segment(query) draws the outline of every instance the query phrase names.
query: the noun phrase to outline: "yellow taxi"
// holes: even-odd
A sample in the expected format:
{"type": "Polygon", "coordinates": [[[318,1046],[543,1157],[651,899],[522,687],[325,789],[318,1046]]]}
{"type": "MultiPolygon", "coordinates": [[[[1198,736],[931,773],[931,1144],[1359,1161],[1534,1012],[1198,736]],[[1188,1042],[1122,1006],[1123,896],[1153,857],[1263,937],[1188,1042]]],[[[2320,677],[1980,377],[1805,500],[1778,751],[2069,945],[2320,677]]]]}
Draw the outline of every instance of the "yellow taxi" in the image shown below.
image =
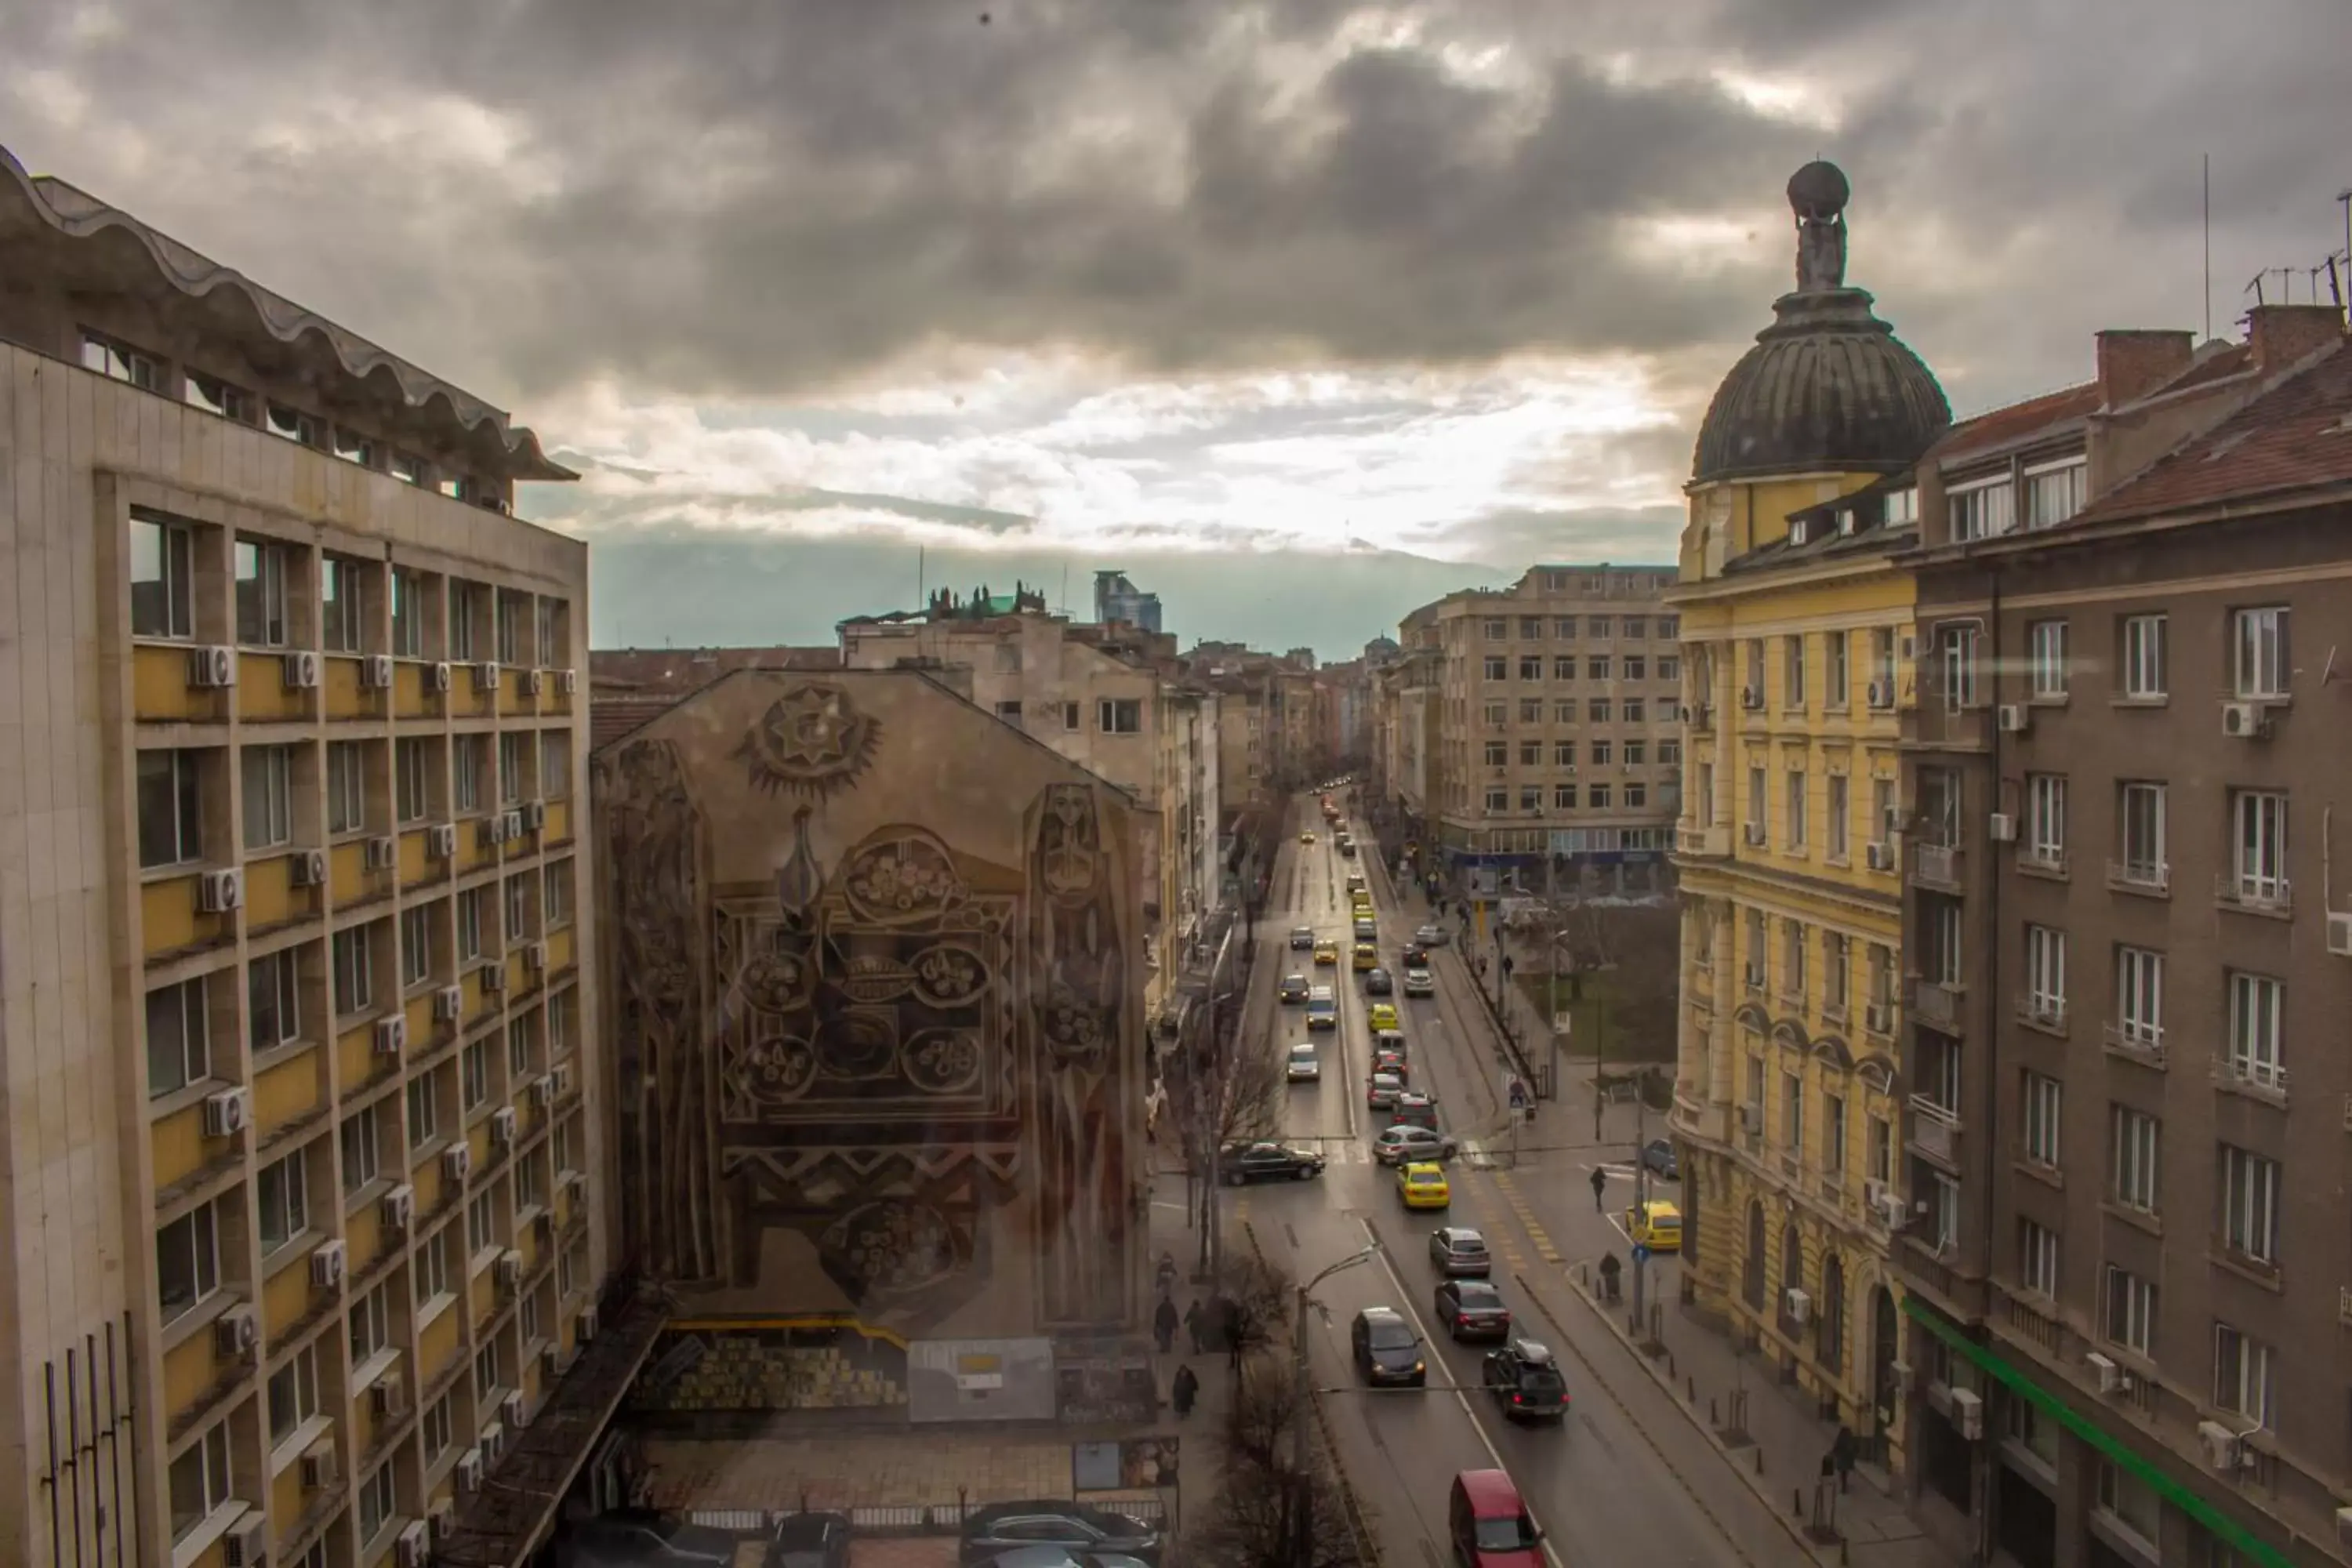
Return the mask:
{"type": "Polygon", "coordinates": [[[1360,894],[1355,897],[1350,907],[1351,921],[1376,921],[1376,912],[1369,894],[1360,894]]]}
{"type": "Polygon", "coordinates": [[[1450,1207],[1450,1187],[1444,1169],[1435,1163],[1414,1163],[1401,1166],[1397,1178],[1397,1189],[1401,1202],[1408,1210],[1444,1209],[1450,1207]]]}
{"type": "Polygon", "coordinates": [[[1626,1215],[1626,1228],[1633,1241],[1653,1252],[1680,1252],[1682,1238],[1682,1215],[1674,1203],[1659,1200],[1652,1200],[1630,1208],[1626,1215]]]}
{"type": "Polygon", "coordinates": [[[1339,961],[1338,945],[1335,942],[1322,941],[1316,943],[1313,952],[1313,963],[1318,966],[1336,965],[1339,961]]]}
{"type": "Polygon", "coordinates": [[[1376,945],[1372,942],[1360,942],[1353,945],[1351,955],[1351,966],[1354,971],[1360,973],[1379,967],[1379,956],[1376,945]]]}
{"type": "Polygon", "coordinates": [[[1375,1034],[1398,1031],[1401,1027],[1398,1008],[1391,1002],[1374,1002],[1368,1010],[1369,1026],[1375,1034]]]}
{"type": "Polygon", "coordinates": [[[1300,832],[1298,842],[1308,847],[1314,845],[1318,842],[1317,835],[1312,829],[1300,832]]]}

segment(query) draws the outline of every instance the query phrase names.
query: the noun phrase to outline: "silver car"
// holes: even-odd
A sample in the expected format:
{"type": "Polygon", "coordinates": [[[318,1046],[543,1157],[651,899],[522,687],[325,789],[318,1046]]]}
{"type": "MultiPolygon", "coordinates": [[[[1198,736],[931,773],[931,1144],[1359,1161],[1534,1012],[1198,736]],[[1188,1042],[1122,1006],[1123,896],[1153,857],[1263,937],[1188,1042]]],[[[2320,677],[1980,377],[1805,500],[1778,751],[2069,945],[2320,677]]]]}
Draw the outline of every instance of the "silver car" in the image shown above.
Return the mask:
{"type": "Polygon", "coordinates": [[[1301,1042],[1293,1045],[1287,1057],[1286,1078],[1291,1082],[1319,1081],[1319,1058],[1316,1047],[1312,1043],[1301,1042]]]}
{"type": "Polygon", "coordinates": [[[1384,1110],[1393,1107],[1403,1091],[1403,1083],[1395,1075],[1383,1072],[1371,1075],[1368,1083],[1368,1104],[1373,1110],[1384,1110]]]}

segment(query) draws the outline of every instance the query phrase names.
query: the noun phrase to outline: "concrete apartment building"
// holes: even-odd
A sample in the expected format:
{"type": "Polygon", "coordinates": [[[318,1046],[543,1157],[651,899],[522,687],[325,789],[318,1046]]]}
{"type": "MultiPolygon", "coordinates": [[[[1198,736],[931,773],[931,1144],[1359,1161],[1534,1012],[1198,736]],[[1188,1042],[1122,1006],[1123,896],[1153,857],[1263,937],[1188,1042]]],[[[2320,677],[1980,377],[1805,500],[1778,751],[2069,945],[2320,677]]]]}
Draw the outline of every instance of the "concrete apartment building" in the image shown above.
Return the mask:
{"type": "Polygon", "coordinates": [[[1675,1132],[1685,1170],[1685,1280],[1700,1306],[1853,1429],[1874,1458],[1901,1468],[1900,1291],[1885,1256],[1900,1217],[1897,974],[1902,900],[1887,825],[1900,780],[1898,662],[1912,636],[1912,582],[1892,559],[1917,541],[1911,468],[1950,421],[1937,379],[1842,276],[1843,175],[1815,163],[1790,183],[1800,248],[1799,287],[1775,302],[1775,321],[1721,383],[1697,439],[1675,605],[1683,614],[1688,783],[1675,854],[1684,910],[1675,1132]]]}
{"type": "Polygon", "coordinates": [[[2315,1563],[2352,1559],[2352,1434],[2342,1393],[2352,1367],[2352,1239],[2343,1215],[2352,1065],[2335,1040],[2352,1007],[2352,924],[2332,887],[2332,814],[2347,795],[2336,637],[2352,601],[2352,354],[2334,309],[2270,306],[2252,311],[2246,342],[2193,348],[2189,333],[2101,333],[2095,380],[1958,426],[1920,468],[1917,549],[1918,704],[1904,716],[1910,1213],[1898,1250],[1915,1324],[1909,1410],[1922,1518],[1968,1545],[2032,1563],[2315,1563]]]}
{"type": "Polygon", "coordinates": [[[516,482],[569,479],[507,415],[60,181],[32,178],[0,151],[0,488],[10,591],[0,602],[0,939],[7,1085],[0,1303],[0,1562],[329,1567],[421,1557],[429,1537],[455,1561],[520,1561],[539,1537],[627,1376],[635,1314],[596,1316],[607,1269],[590,857],[584,816],[586,549],[510,516],[516,482]]]}
{"type": "Polygon", "coordinates": [[[1673,567],[1596,564],[1535,566],[1507,589],[1458,592],[1407,617],[1403,626],[1442,656],[1433,740],[1440,789],[1423,810],[1444,874],[1486,887],[1515,885],[1539,892],[1550,868],[1664,858],[1679,808],[1682,733],[1678,712],[1681,681],[1678,616],[1663,602],[1676,575],[1673,567]]]}

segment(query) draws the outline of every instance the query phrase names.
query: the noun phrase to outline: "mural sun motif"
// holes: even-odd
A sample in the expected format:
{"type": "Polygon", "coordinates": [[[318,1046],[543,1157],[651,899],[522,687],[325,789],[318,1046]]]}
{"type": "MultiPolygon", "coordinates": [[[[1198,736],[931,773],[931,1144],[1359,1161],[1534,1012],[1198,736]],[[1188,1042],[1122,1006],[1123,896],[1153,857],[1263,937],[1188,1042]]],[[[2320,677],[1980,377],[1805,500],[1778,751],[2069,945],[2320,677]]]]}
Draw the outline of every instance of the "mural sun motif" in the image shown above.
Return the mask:
{"type": "Polygon", "coordinates": [[[795,687],[773,703],[740,742],[734,755],[747,764],[752,783],[771,795],[785,791],[808,799],[822,799],[853,786],[871,762],[880,739],[880,722],[857,710],[843,689],[831,683],[809,682],[795,687]]]}

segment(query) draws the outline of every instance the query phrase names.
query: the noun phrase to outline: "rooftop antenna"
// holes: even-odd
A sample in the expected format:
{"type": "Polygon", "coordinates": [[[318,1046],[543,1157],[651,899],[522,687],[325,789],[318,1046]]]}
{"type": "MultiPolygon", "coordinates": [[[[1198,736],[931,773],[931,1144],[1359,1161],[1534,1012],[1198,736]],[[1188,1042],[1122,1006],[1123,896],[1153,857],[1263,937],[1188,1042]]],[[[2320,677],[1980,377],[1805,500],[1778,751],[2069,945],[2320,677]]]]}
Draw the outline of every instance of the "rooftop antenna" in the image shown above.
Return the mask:
{"type": "Polygon", "coordinates": [[[918,554],[919,574],[919,584],[916,605],[919,609],[924,605],[927,588],[927,572],[926,547],[919,543],[918,554]]]}
{"type": "Polygon", "coordinates": [[[1069,576],[1069,563],[1066,557],[1062,577],[1062,583],[1057,613],[1065,616],[1068,615],[1067,598],[1069,576]]]}
{"type": "Polygon", "coordinates": [[[2212,337],[2211,313],[2210,201],[2210,160],[2209,153],[2202,154],[2202,206],[2204,330],[2202,341],[2210,342],[2212,337]]]}

